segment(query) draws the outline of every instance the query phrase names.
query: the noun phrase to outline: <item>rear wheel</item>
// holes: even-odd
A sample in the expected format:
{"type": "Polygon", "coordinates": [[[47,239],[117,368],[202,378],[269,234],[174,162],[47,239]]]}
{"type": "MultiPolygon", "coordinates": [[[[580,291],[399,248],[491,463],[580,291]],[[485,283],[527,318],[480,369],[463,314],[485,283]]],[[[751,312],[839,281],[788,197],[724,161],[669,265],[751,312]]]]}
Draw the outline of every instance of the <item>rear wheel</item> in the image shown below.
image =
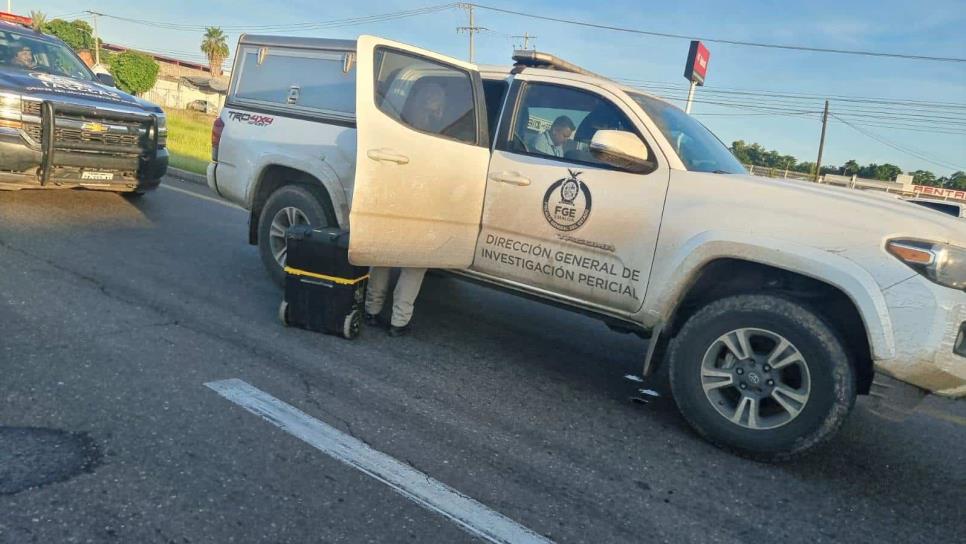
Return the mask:
{"type": "Polygon", "coordinates": [[[813,312],[795,301],[768,295],[740,295],[713,302],[691,317],[672,341],[669,354],[671,386],[675,401],[686,420],[705,438],[719,446],[745,456],[761,460],[781,460],[800,454],[829,438],[837,431],[852,408],[856,393],[854,371],[842,343],[832,329],[813,312]]]}
{"type": "Polygon", "coordinates": [[[330,225],[330,221],[323,205],[309,189],[295,185],[288,185],[280,188],[271,195],[263,208],[259,217],[258,232],[258,246],[263,263],[271,278],[280,286],[284,284],[287,249],[285,235],[288,228],[297,225],[310,225],[314,227],[326,227],[330,225]]]}

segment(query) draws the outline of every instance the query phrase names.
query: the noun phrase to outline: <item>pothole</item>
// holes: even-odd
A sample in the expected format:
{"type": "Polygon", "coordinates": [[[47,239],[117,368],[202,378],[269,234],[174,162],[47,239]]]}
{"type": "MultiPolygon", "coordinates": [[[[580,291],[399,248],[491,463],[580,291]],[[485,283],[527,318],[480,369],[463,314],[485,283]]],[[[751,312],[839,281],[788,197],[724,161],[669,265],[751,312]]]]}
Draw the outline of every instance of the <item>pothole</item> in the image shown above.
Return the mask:
{"type": "Polygon", "coordinates": [[[8,427],[0,426],[0,495],[10,495],[27,489],[52,483],[66,481],[82,473],[93,471],[100,462],[100,454],[94,441],[85,433],[75,433],[56,429],[27,427],[8,427]]]}

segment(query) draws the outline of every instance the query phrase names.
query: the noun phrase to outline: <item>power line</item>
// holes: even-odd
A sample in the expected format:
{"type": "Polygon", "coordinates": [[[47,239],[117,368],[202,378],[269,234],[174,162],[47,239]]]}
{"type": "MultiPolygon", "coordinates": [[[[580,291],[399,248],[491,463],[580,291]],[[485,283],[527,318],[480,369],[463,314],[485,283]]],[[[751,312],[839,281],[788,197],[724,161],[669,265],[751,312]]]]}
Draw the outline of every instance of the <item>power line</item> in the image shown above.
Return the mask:
{"type": "MultiPolygon", "coordinates": [[[[227,32],[268,32],[275,31],[298,32],[338,27],[393,20],[427,14],[455,8],[457,4],[449,3],[408,10],[383,13],[366,16],[315,22],[262,25],[221,25],[218,27],[227,32]]],[[[148,20],[108,14],[103,15],[116,20],[170,30],[194,32],[205,31],[208,27],[217,25],[200,25],[148,20]]]]}
{"type": "MultiPolygon", "coordinates": [[[[780,97],[782,98],[823,100],[827,97],[839,102],[871,103],[908,105],[920,107],[944,109],[949,108],[966,109],[966,103],[961,103],[878,97],[867,97],[851,95],[819,94],[800,93],[760,89],[713,87],[715,86],[706,86],[702,88],[702,93],[714,93],[780,97]]],[[[661,87],[686,91],[689,86],[670,82],[624,78],[612,78],[618,81],[628,82],[632,84],[641,84],[651,87],[661,87]]]]}
{"type": "Polygon", "coordinates": [[[912,60],[961,63],[966,62],[966,58],[945,57],[846,49],[823,48],[804,46],[731,40],[642,30],[601,24],[589,23],[581,21],[547,16],[517,11],[477,4],[472,4],[481,9],[519,16],[598,29],[667,38],[690,40],[698,40],[706,42],[743,46],[824,53],[866,56],[912,60]]]}
{"type": "Polygon", "coordinates": [[[906,154],[920,159],[931,164],[945,168],[950,168],[956,170],[966,170],[965,168],[924,156],[921,152],[904,147],[884,139],[861,128],[833,114],[834,117],[848,126],[860,133],[884,145],[906,154]]]}

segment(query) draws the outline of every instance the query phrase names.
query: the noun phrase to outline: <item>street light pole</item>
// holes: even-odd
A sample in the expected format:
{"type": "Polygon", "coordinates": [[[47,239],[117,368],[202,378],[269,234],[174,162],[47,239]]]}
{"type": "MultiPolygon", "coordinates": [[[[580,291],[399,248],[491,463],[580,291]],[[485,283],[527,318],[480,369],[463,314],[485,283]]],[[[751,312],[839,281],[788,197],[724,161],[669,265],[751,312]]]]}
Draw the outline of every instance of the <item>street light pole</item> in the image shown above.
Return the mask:
{"type": "Polygon", "coordinates": [[[692,105],[693,99],[697,85],[695,81],[691,80],[686,103],[685,113],[690,114],[692,109],[692,105]]]}
{"type": "Polygon", "coordinates": [[[95,48],[95,65],[100,65],[100,43],[98,29],[98,16],[103,14],[89,10],[85,12],[92,16],[93,28],[93,36],[95,48]]]}

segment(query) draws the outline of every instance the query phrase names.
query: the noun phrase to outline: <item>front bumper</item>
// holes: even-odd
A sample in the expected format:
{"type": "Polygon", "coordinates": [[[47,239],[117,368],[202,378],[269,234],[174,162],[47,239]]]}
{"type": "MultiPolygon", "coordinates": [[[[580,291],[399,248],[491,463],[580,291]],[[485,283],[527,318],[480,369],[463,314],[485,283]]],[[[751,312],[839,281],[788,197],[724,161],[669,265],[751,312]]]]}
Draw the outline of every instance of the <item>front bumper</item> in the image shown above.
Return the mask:
{"type": "Polygon", "coordinates": [[[156,188],[167,170],[170,155],[165,147],[156,150],[153,158],[135,157],[118,157],[107,155],[92,156],[88,154],[58,152],[58,168],[43,180],[44,154],[40,149],[30,146],[20,134],[0,133],[0,190],[82,188],[118,191],[144,191],[156,188]]]}
{"type": "Polygon", "coordinates": [[[935,284],[920,276],[915,276],[884,291],[894,329],[896,358],[875,361],[876,370],[897,379],[942,396],[953,397],[966,397],[966,358],[955,351],[963,325],[966,321],[966,293],[935,284]]]}
{"type": "Polygon", "coordinates": [[[167,168],[168,154],[164,146],[161,117],[156,113],[145,111],[130,111],[79,103],[40,100],[36,97],[22,96],[18,113],[5,112],[5,116],[15,116],[19,126],[0,128],[0,189],[51,188],[71,188],[78,187],[116,191],[143,191],[156,187],[167,168]]]}

